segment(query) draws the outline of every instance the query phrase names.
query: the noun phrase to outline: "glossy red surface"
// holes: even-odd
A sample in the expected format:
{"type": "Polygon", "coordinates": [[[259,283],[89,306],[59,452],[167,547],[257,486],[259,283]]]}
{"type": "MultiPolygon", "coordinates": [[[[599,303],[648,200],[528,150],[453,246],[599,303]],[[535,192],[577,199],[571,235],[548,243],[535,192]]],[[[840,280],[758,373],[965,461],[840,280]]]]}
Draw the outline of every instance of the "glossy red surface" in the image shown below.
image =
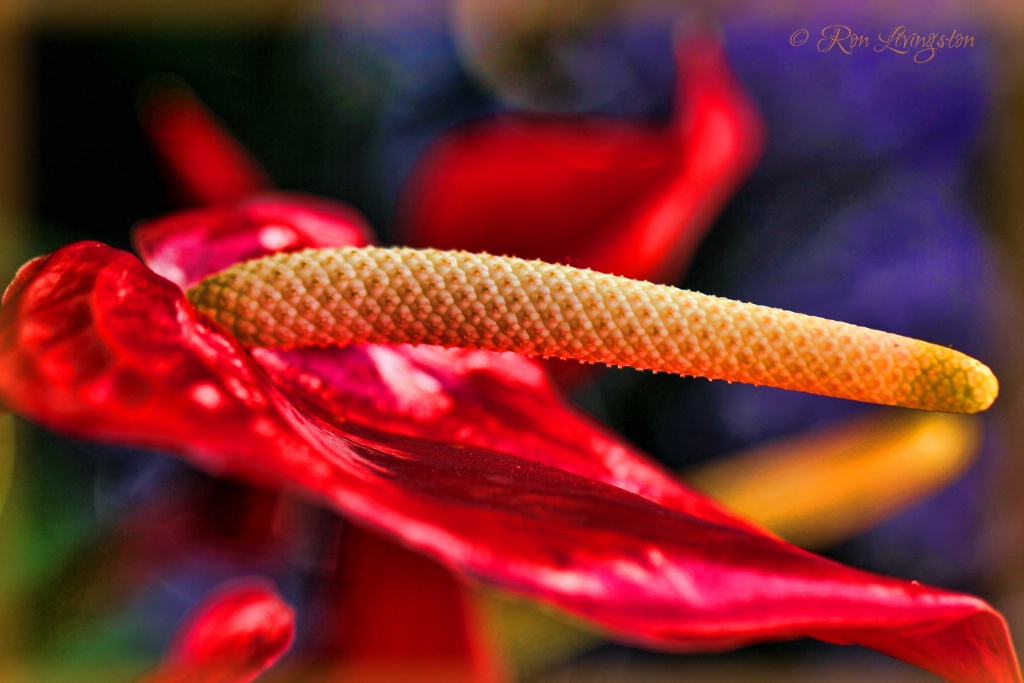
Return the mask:
{"type": "MultiPolygon", "coordinates": [[[[1018,665],[1002,618],[980,599],[850,569],[789,546],[731,516],[663,473],[643,456],[561,402],[534,363],[517,357],[424,348],[378,346],[311,352],[246,351],[192,309],[176,285],[149,270],[131,255],[92,242],[65,246],[18,278],[0,314],[0,398],[12,409],[51,428],[76,437],[147,446],[172,453],[208,471],[302,492],[349,518],[440,561],[461,576],[547,602],[593,621],[619,640],[670,650],[720,649],[763,640],[805,636],[872,647],[956,681],[1020,681],[1018,665]]],[[[173,240],[159,239],[165,223],[143,228],[139,239],[157,270],[168,266],[163,246],[203,238],[208,214],[195,213],[173,240]]],[[[203,268],[178,251],[176,270],[200,278],[203,268]]],[[[248,253],[253,242],[242,234],[221,242],[225,259],[236,242],[248,253]]]]}

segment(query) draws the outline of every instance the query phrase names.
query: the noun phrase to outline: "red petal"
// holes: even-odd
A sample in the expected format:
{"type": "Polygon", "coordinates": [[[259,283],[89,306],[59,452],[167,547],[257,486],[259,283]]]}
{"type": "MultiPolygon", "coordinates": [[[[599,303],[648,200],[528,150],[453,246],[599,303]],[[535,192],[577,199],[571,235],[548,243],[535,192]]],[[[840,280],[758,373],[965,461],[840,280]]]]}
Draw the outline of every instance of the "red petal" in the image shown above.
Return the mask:
{"type": "Polygon", "coordinates": [[[627,217],[607,231],[605,239],[579,242],[591,247],[580,254],[580,261],[588,267],[603,272],[613,272],[639,279],[673,283],[683,274],[702,239],[718,214],[761,156],[765,135],[759,114],[733,75],[720,44],[708,38],[699,38],[679,46],[677,56],[680,78],[676,120],[672,131],[679,156],[673,171],[657,191],[639,203],[627,217]]]}
{"type": "Polygon", "coordinates": [[[927,669],[954,682],[1021,681],[1017,661],[1003,619],[980,599],[859,572],[816,557],[761,534],[673,510],[633,493],[516,455],[394,433],[396,419],[383,415],[375,426],[346,422],[346,414],[328,415],[319,406],[297,405],[275,388],[240,347],[198,318],[173,285],[152,275],[131,256],[99,245],[79,243],[52,254],[0,311],[0,398],[23,414],[74,436],[151,446],[179,454],[203,469],[234,472],[306,491],[350,518],[399,539],[469,577],[556,605],[600,624],[624,640],[678,650],[723,648],[766,639],[811,636],[834,642],[862,643],[927,669]]]}
{"type": "Polygon", "coordinates": [[[506,116],[465,126],[441,138],[428,151],[412,174],[399,212],[405,241],[413,245],[486,251],[578,265],[641,279],[674,280],[679,276],[712,220],[761,153],[763,130],[755,109],[733,78],[720,46],[705,38],[683,44],[678,51],[679,89],[677,115],[671,126],[655,127],[592,119],[546,119],[506,116]]]}
{"type": "Polygon", "coordinates": [[[507,678],[492,645],[487,639],[472,591],[448,571],[427,557],[401,547],[390,540],[351,525],[346,525],[342,535],[336,595],[328,596],[326,608],[341,622],[341,628],[325,629],[332,638],[323,644],[329,655],[344,662],[345,678],[373,680],[388,672],[391,680],[443,672],[443,679],[449,683],[499,683],[507,678]],[[365,676],[351,675],[354,671],[365,672],[365,676]]]}
{"type": "Polygon", "coordinates": [[[155,672],[145,679],[145,683],[247,683],[254,680],[282,656],[291,644],[294,634],[294,616],[290,607],[262,580],[246,579],[221,587],[204,599],[181,628],[164,664],[155,672]]]}
{"type": "Polygon", "coordinates": [[[16,273],[12,281],[5,290],[0,301],[0,305],[6,304],[9,298],[17,294],[25,284],[31,280],[48,257],[44,255],[31,259],[20,267],[16,273]]]}
{"type": "Polygon", "coordinates": [[[212,205],[236,201],[252,194],[269,190],[272,184],[264,170],[186,87],[177,86],[158,90],[145,102],[141,114],[141,122],[169,173],[171,181],[183,203],[197,205],[212,205]]]}
{"type": "Polygon", "coordinates": [[[234,204],[182,212],[146,222],[133,230],[133,241],[137,251],[150,268],[184,288],[193,285],[206,276],[238,262],[276,252],[312,248],[339,246],[362,246],[373,242],[373,234],[365,220],[354,210],[342,204],[310,196],[291,193],[274,193],[255,196],[234,204]]]}
{"type": "Polygon", "coordinates": [[[382,427],[394,434],[507,453],[636,493],[672,509],[736,528],[755,529],[667,474],[644,455],[616,440],[606,429],[565,405],[536,361],[511,354],[495,354],[427,346],[397,346],[368,345],[341,349],[316,349],[282,352],[255,350],[253,357],[292,400],[324,416],[344,416],[345,424],[373,429],[382,427]]]}

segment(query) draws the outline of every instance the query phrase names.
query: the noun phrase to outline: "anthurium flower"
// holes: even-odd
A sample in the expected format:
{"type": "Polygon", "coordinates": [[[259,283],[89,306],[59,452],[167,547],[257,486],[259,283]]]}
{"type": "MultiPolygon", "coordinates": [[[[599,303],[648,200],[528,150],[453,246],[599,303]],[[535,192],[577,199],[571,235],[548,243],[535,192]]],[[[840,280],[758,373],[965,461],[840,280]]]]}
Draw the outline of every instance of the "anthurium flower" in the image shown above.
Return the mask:
{"type": "Polygon", "coordinates": [[[173,251],[182,244],[215,240],[225,259],[322,244],[335,224],[340,248],[353,234],[353,224],[300,200],[277,197],[228,210],[199,211],[173,218],[181,231],[172,233],[158,221],[135,235],[152,272],[131,255],[96,243],[76,243],[24,266],[6,293],[0,316],[0,397],[9,408],[52,429],[80,438],[129,443],[171,452],[208,471],[301,491],[353,520],[434,558],[465,578],[548,603],[592,622],[619,640],[667,650],[716,650],[769,639],[811,636],[832,642],[864,644],[955,681],[1021,681],[1018,665],[1003,619],[980,599],[847,568],[787,545],[697,494],[561,401],[535,363],[523,357],[461,349],[383,344],[297,350],[247,349],[189,303],[182,291],[209,274],[190,259],[205,259],[202,251],[173,251]],[[262,210],[276,215],[272,224],[253,218],[262,210]],[[311,215],[319,233],[305,234],[311,215]]]}
{"type": "Polygon", "coordinates": [[[177,634],[165,660],[158,669],[143,679],[142,683],[250,683],[287,651],[294,634],[294,615],[290,607],[272,589],[266,581],[250,578],[223,585],[205,597],[188,618],[177,634]]]}
{"type": "Polygon", "coordinates": [[[439,137],[419,160],[398,204],[401,241],[414,246],[467,249],[573,264],[639,279],[671,282],[679,277],[712,221],[760,156],[764,134],[757,110],[736,81],[719,43],[704,36],[681,41],[677,49],[677,96],[673,118],[666,126],[591,117],[541,117],[511,113],[466,124],[439,137]]]}

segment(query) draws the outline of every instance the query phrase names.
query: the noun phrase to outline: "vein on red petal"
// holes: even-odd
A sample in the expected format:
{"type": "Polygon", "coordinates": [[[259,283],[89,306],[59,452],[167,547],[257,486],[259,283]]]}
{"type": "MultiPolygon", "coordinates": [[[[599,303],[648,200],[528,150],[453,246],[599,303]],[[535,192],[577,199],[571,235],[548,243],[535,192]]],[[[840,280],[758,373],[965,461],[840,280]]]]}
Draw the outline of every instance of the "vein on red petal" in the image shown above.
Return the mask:
{"type": "Polygon", "coordinates": [[[363,346],[344,349],[316,349],[279,352],[257,349],[252,355],[277,385],[305,409],[329,421],[340,415],[344,424],[375,428],[386,422],[391,433],[507,453],[631,491],[670,508],[728,525],[752,530],[756,527],[725,512],[718,504],[698,494],[642,454],[615,439],[604,427],[574,411],[561,399],[536,362],[519,356],[425,346],[363,346]]]}

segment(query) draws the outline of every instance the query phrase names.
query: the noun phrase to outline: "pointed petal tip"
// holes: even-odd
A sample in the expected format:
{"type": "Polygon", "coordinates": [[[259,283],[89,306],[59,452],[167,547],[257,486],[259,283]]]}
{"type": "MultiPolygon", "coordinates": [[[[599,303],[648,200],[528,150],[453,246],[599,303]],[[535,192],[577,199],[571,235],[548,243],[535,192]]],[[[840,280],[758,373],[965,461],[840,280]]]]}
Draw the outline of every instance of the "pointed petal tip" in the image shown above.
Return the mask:
{"type": "Polygon", "coordinates": [[[231,661],[248,668],[261,669],[275,661],[289,648],[294,636],[295,617],[292,609],[273,589],[268,582],[252,579],[245,579],[221,587],[202,601],[179,634],[172,652],[173,660],[182,663],[197,663],[231,661]]]}

